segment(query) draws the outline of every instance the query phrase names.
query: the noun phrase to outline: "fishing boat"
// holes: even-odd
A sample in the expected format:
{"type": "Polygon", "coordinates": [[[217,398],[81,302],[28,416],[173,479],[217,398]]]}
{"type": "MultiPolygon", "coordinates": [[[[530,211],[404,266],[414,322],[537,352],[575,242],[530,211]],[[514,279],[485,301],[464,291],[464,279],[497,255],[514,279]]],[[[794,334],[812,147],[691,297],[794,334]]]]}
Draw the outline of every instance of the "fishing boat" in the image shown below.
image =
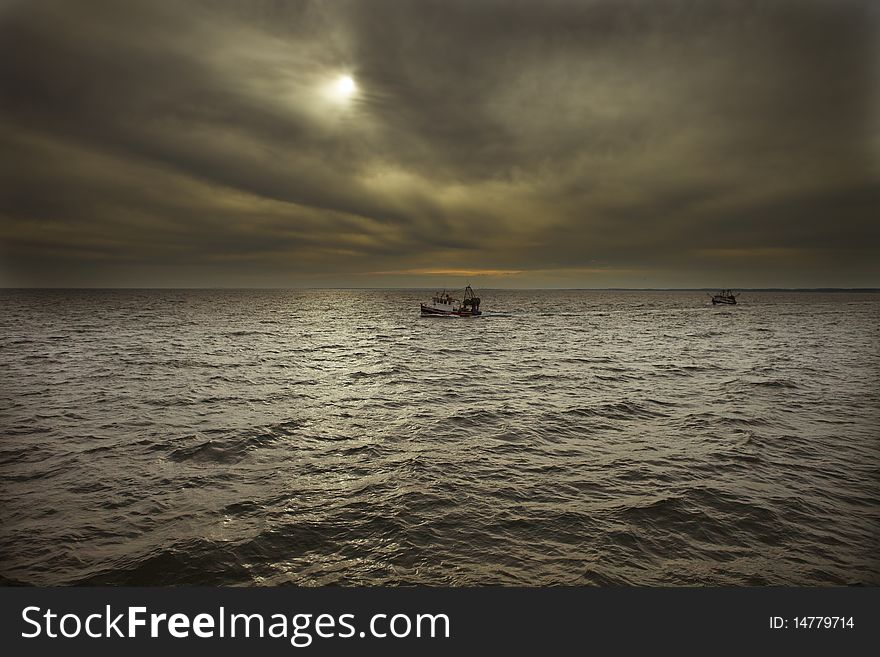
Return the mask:
{"type": "Polygon", "coordinates": [[[721,304],[724,305],[736,305],[736,295],[729,289],[719,291],[717,294],[711,295],[713,305],[721,304]]]}
{"type": "Polygon", "coordinates": [[[480,298],[475,295],[473,290],[470,285],[467,285],[464,292],[464,298],[460,300],[454,297],[444,290],[443,292],[435,294],[432,298],[429,304],[424,303],[420,304],[421,316],[478,316],[482,314],[479,308],[480,304],[480,298]]]}

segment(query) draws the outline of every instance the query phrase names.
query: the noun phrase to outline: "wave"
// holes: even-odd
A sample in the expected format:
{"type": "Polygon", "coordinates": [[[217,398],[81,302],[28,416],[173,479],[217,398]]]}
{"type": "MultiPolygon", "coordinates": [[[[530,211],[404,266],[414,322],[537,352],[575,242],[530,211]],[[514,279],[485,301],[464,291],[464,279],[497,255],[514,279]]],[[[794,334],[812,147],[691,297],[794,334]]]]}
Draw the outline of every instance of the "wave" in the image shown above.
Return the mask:
{"type": "MultiPolygon", "coordinates": [[[[608,419],[626,420],[658,418],[667,416],[666,412],[650,408],[648,404],[643,404],[635,402],[624,401],[624,402],[605,403],[590,407],[578,407],[567,409],[565,413],[581,417],[598,417],[608,419]]],[[[663,406],[670,406],[675,404],[651,401],[651,403],[663,406]]]]}
{"type": "Polygon", "coordinates": [[[289,438],[303,425],[300,421],[291,420],[256,429],[251,429],[230,433],[224,430],[213,430],[209,433],[219,436],[190,445],[173,448],[166,455],[170,460],[180,462],[232,464],[240,461],[252,450],[267,446],[277,441],[289,438]]]}

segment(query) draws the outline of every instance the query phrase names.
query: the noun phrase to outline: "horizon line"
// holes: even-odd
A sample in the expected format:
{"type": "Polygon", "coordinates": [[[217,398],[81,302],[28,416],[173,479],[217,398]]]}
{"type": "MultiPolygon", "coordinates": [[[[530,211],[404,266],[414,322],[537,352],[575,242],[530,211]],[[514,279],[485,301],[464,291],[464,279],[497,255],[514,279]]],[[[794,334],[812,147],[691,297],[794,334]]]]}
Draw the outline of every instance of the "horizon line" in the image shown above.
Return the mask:
{"type": "MultiPolygon", "coordinates": [[[[54,291],[101,290],[238,290],[246,291],[253,290],[436,290],[439,286],[256,286],[210,286],[118,286],[110,287],[88,286],[0,286],[0,290],[50,290],[54,291]]],[[[718,290],[718,287],[508,287],[499,288],[493,287],[480,287],[485,290],[579,291],[707,291],[718,290]]],[[[741,287],[723,288],[743,292],[779,291],[846,292],[880,292],[880,287],[777,287],[741,287]]],[[[447,289],[458,289],[447,285],[447,289]]]]}

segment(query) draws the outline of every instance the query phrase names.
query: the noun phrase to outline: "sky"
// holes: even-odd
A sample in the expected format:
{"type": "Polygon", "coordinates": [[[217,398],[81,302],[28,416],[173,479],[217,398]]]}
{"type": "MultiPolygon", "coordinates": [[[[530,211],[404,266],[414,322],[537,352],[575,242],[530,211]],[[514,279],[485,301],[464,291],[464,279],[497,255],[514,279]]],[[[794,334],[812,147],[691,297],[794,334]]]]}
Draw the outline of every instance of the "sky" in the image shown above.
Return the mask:
{"type": "Polygon", "coordinates": [[[703,1],[644,0],[190,1],[0,0],[0,287],[456,287],[468,282],[479,288],[556,287],[880,287],[880,3],[845,0],[703,1]]]}

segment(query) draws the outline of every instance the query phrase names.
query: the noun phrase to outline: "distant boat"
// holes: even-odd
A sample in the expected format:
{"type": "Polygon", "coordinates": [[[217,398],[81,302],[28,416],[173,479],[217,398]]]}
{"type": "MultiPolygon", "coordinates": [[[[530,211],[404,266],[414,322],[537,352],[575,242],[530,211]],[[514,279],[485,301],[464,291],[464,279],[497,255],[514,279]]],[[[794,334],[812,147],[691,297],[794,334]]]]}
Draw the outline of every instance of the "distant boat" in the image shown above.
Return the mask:
{"type": "Polygon", "coordinates": [[[420,303],[421,316],[478,316],[482,314],[479,308],[480,304],[480,298],[475,295],[473,290],[469,284],[465,289],[463,300],[458,300],[445,291],[446,290],[433,296],[430,304],[420,303]]]}
{"type": "Polygon", "coordinates": [[[730,289],[722,290],[715,295],[711,295],[713,305],[719,304],[726,305],[736,305],[736,295],[734,295],[730,289]]]}

